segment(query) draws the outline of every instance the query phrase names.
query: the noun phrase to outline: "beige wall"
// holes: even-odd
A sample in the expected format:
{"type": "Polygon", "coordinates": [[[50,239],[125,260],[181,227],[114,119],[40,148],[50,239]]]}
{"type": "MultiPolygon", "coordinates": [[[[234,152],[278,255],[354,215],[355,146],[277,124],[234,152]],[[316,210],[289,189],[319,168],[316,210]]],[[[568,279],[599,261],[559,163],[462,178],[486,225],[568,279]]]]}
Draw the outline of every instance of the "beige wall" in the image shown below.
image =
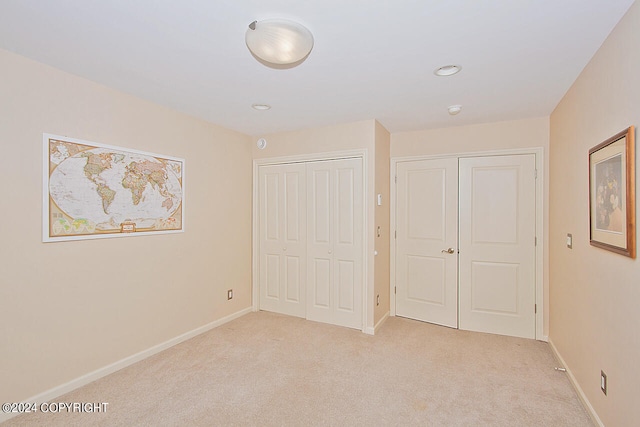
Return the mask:
{"type": "Polygon", "coordinates": [[[543,262],[543,281],[544,307],[543,316],[544,320],[543,337],[537,337],[544,340],[548,334],[549,314],[548,245],[548,230],[549,218],[548,214],[549,174],[549,117],[510,121],[408,132],[395,133],[391,135],[391,157],[395,158],[419,156],[427,156],[483,152],[499,150],[542,147],[544,154],[544,166],[543,221],[545,225],[543,232],[544,257],[543,262]]]}
{"type": "Polygon", "coordinates": [[[445,128],[417,131],[395,133],[391,135],[391,157],[426,156],[443,154],[477,152],[482,151],[539,147],[543,147],[547,153],[549,141],[549,121],[548,117],[537,118],[445,128]]]}
{"type": "Polygon", "coordinates": [[[380,296],[380,305],[375,305],[374,316],[374,324],[376,325],[389,313],[390,303],[390,191],[390,134],[380,123],[375,122],[375,195],[382,194],[382,205],[378,206],[375,198],[375,224],[376,228],[375,247],[377,254],[375,258],[374,298],[380,296]],[[377,226],[381,227],[380,237],[377,236],[377,226]]]}
{"type": "MultiPolygon", "coordinates": [[[[550,286],[551,290],[550,339],[603,423],[608,426],[636,426],[640,418],[640,281],[640,262],[589,245],[588,172],[588,153],[589,149],[631,125],[638,126],[640,114],[640,5],[636,2],[614,30],[551,115],[551,171],[550,286]],[[600,370],[608,375],[608,396],[600,391],[600,370]],[[573,250],[565,246],[566,233],[573,233],[573,250]]],[[[636,173],[636,193],[640,188],[640,174],[636,173]]],[[[640,153],[637,149],[636,167],[640,153]]]]}
{"type": "Polygon", "coordinates": [[[323,153],[333,153],[352,150],[361,150],[365,152],[366,180],[365,185],[366,193],[365,197],[367,222],[366,274],[367,302],[365,307],[367,320],[365,327],[370,333],[374,325],[375,291],[374,271],[375,267],[374,253],[375,237],[375,205],[374,201],[376,177],[376,133],[384,134],[383,129],[374,119],[362,121],[310,129],[263,135],[267,142],[267,147],[263,150],[259,150],[253,143],[253,153],[254,159],[269,159],[295,156],[312,157],[323,157],[323,153]]]}
{"type": "Polygon", "coordinates": [[[1,77],[0,82],[0,180],[3,184],[0,259],[0,402],[19,402],[219,319],[250,307],[251,253],[251,138],[203,122],[0,50],[1,77]],[[178,234],[51,243],[41,243],[42,185],[42,132],[180,157],[186,159],[186,232],[178,234]],[[226,288],[235,288],[234,300],[226,301],[226,288]]]}
{"type": "Polygon", "coordinates": [[[267,147],[262,150],[258,149],[255,143],[259,137],[254,138],[252,145],[254,159],[273,158],[335,152],[347,150],[364,149],[369,150],[373,149],[375,124],[374,119],[317,128],[262,135],[267,141],[267,147]]]}

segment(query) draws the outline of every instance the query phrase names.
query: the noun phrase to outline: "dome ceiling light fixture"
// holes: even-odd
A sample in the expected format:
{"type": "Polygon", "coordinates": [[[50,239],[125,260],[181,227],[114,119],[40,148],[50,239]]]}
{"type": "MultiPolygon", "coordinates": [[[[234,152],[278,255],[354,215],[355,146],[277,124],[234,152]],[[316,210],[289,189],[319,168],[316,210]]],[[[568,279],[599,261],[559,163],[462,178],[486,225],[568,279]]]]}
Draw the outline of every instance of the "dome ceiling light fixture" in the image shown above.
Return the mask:
{"type": "Polygon", "coordinates": [[[456,115],[460,113],[462,106],[460,105],[452,105],[448,107],[448,113],[451,115],[456,115]]]}
{"type": "Polygon", "coordinates": [[[282,69],[295,67],[303,62],[308,56],[313,48],[314,42],[313,36],[307,28],[296,22],[284,19],[267,19],[260,21],[253,21],[246,30],[245,40],[247,47],[254,57],[265,66],[282,69]]]}
{"type": "Polygon", "coordinates": [[[458,65],[448,65],[437,68],[435,71],[434,69],[434,74],[438,76],[451,76],[461,71],[462,67],[458,65]]]}
{"type": "Polygon", "coordinates": [[[265,111],[270,109],[271,107],[270,105],[266,104],[252,104],[252,108],[259,111],[265,111]]]}

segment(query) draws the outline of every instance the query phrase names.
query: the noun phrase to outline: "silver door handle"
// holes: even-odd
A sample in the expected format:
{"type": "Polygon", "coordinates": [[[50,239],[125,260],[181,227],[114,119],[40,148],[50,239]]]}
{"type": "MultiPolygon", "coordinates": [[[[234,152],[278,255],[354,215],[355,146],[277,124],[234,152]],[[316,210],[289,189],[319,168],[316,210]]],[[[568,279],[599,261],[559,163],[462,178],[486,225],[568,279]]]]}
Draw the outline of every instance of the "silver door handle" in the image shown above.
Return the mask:
{"type": "Polygon", "coordinates": [[[448,249],[443,250],[440,252],[445,253],[452,254],[456,251],[452,248],[448,248],[448,249]]]}

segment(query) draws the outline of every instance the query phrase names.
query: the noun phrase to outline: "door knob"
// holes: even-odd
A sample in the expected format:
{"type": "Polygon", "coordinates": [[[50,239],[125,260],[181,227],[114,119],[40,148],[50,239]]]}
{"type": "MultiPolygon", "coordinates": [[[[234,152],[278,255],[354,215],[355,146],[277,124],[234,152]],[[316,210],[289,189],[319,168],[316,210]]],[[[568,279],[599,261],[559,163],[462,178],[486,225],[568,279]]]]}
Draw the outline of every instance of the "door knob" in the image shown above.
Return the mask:
{"type": "Polygon", "coordinates": [[[448,248],[448,249],[443,250],[440,252],[445,253],[452,254],[456,251],[452,248],[448,248]]]}
{"type": "Polygon", "coordinates": [[[332,250],[330,250],[329,249],[328,254],[331,254],[332,252],[332,250]]]}
{"type": "Polygon", "coordinates": [[[285,247],[283,247],[283,251],[287,251],[287,248],[285,247]]]}

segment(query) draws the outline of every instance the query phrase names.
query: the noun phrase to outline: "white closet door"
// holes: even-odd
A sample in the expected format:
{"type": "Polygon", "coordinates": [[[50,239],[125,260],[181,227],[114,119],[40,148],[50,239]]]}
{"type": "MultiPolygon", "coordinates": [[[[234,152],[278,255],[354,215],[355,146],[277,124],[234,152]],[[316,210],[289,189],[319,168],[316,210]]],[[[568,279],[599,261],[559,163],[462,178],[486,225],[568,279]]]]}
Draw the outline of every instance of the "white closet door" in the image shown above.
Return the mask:
{"type": "Polygon", "coordinates": [[[458,324],[457,303],[457,271],[458,162],[456,158],[403,162],[397,164],[397,201],[396,220],[397,226],[396,249],[396,315],[456,328],[458,324]]]}
{"type": "Polygon", "coordinates": [[[260,309],[305,318],[306,308],[306,292],[305,288],[306,270],[306,184],[304,164],[283,164],[283,165],[259,166],[259,231],[260,235],[259,246],[259,280],[260,296],[259,305],[260,309]]]}
{"type": "Polygon", "coordinates": [[[525,155],[460,158],[460,329],[531,338],[535,337],[535,155],[525,155]]]}
{"type": "Polygon", "coordinates": [[[362,172],[362,159],[345,159],[307,163],[307,283],[307,319],[360,329],[362,328],[363,268],[363,226],[364,192],[362,172]]]}

